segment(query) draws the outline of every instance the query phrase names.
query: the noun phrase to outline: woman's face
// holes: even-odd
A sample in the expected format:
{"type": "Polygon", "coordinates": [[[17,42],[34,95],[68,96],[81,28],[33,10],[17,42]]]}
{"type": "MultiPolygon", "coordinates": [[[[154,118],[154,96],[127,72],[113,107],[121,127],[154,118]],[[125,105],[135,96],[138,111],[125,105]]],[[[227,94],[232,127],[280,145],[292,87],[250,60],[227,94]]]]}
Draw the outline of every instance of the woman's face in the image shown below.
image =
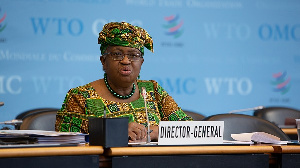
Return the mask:
{"type": "Polygon", "coordinates": [[[117,46],[108,46],[105,53],[108,53],[103,56],[101,56],[101,60],[103,67],[104,70],[107,74],[109,80],[114,83],[117,82],[126,82],[133,83],[137,78],[139,74],[144,60],[143,58],[138,58],[140,59],[133,61],[127,58],[128,55],[133,55],[137,54],[141,55],[141,53],[138,49],[129,47],[117,46]],[[117,55],[115,54],[120,54],[125,55],[123,59],[121,60],[114,60],[114,55],[117,55]]]}

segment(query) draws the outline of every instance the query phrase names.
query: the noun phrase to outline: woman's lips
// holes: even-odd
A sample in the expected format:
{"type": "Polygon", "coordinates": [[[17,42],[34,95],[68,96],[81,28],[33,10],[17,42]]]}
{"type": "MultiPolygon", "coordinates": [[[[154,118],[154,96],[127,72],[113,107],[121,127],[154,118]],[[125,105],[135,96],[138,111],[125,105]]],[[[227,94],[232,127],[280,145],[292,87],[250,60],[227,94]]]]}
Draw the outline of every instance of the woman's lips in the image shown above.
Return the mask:
{"type": "Polygon", "coordinates": [[[130,68],[125,67],[125,68],[120,69],[120,73],[123,75],[130,75],[132,71],[131,72],[130,68]]]}

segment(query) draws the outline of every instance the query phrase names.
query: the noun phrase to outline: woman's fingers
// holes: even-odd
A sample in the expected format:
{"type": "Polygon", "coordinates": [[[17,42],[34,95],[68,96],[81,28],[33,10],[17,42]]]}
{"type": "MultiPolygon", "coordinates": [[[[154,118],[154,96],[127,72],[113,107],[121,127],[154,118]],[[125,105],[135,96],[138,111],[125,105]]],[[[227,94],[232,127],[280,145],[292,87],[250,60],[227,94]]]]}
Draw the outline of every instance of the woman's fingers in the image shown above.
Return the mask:
{"type": "Polygon", "coordinates": [[[128,135],[130,138],[130,139],[134,141],[135,140],[139,140],[144,138],[147,134],[147,130],[145,126],[134,122],[130,122],[132,123],[129,123],[128,128],[128,135]]]}

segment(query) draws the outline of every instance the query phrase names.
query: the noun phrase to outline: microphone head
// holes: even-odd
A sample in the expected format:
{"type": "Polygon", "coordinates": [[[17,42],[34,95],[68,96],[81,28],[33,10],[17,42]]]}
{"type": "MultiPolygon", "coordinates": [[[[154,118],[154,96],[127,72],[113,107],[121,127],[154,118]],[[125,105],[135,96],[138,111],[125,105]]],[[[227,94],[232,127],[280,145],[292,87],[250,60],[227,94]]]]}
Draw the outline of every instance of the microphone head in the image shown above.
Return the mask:
{"type": "Polygon", "coordinates": [[[254,110],[258,110],[266,108],[263,106],[257,106],[257,108],[256,106],[254,110]]]}
{"type": "Polygon", "coordinates": [[[141,93],[144,99],[148,98],[147,97],[146,91],[145,87],[142,87],[142,93],[141,93]]]}
{"type": "Polygon", "coordinates": [[[18,119],[14,119],[10,121],[12,124],[22,124],[23,122],[23,121],[18,119]]]}

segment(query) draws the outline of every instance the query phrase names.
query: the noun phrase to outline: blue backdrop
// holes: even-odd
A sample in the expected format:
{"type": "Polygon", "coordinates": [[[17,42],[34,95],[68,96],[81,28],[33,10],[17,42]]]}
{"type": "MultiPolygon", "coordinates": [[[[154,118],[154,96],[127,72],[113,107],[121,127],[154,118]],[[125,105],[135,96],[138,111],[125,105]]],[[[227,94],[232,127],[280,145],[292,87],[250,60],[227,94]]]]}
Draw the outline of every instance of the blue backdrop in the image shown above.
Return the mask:
{"type": "Polygon", "coordinates": [[[296,108],[300,108],[300,13],[300,1],[296,0],[185,0],[37,0],[1,0],[0,5],[0,100],[6,104],[0,108],[0,121],[13,119],[16,115],[26,110],[42,107],[55,107],[60,108],[66,93],[70,88],[85,84],[103,77],[102,67],[99,60],[100,52],[97,37],[104,24],[113,21],[126,21],[145,28],[154,39],[154,54],[146,50],[145,59],[141,73],[141,79],[153,79],[158,81],[169,93],[183,109],[192,110],[203,114],[207,116],[219,113],[226,113],[232,110],[258,106],[284,106],[296,108]]]}

